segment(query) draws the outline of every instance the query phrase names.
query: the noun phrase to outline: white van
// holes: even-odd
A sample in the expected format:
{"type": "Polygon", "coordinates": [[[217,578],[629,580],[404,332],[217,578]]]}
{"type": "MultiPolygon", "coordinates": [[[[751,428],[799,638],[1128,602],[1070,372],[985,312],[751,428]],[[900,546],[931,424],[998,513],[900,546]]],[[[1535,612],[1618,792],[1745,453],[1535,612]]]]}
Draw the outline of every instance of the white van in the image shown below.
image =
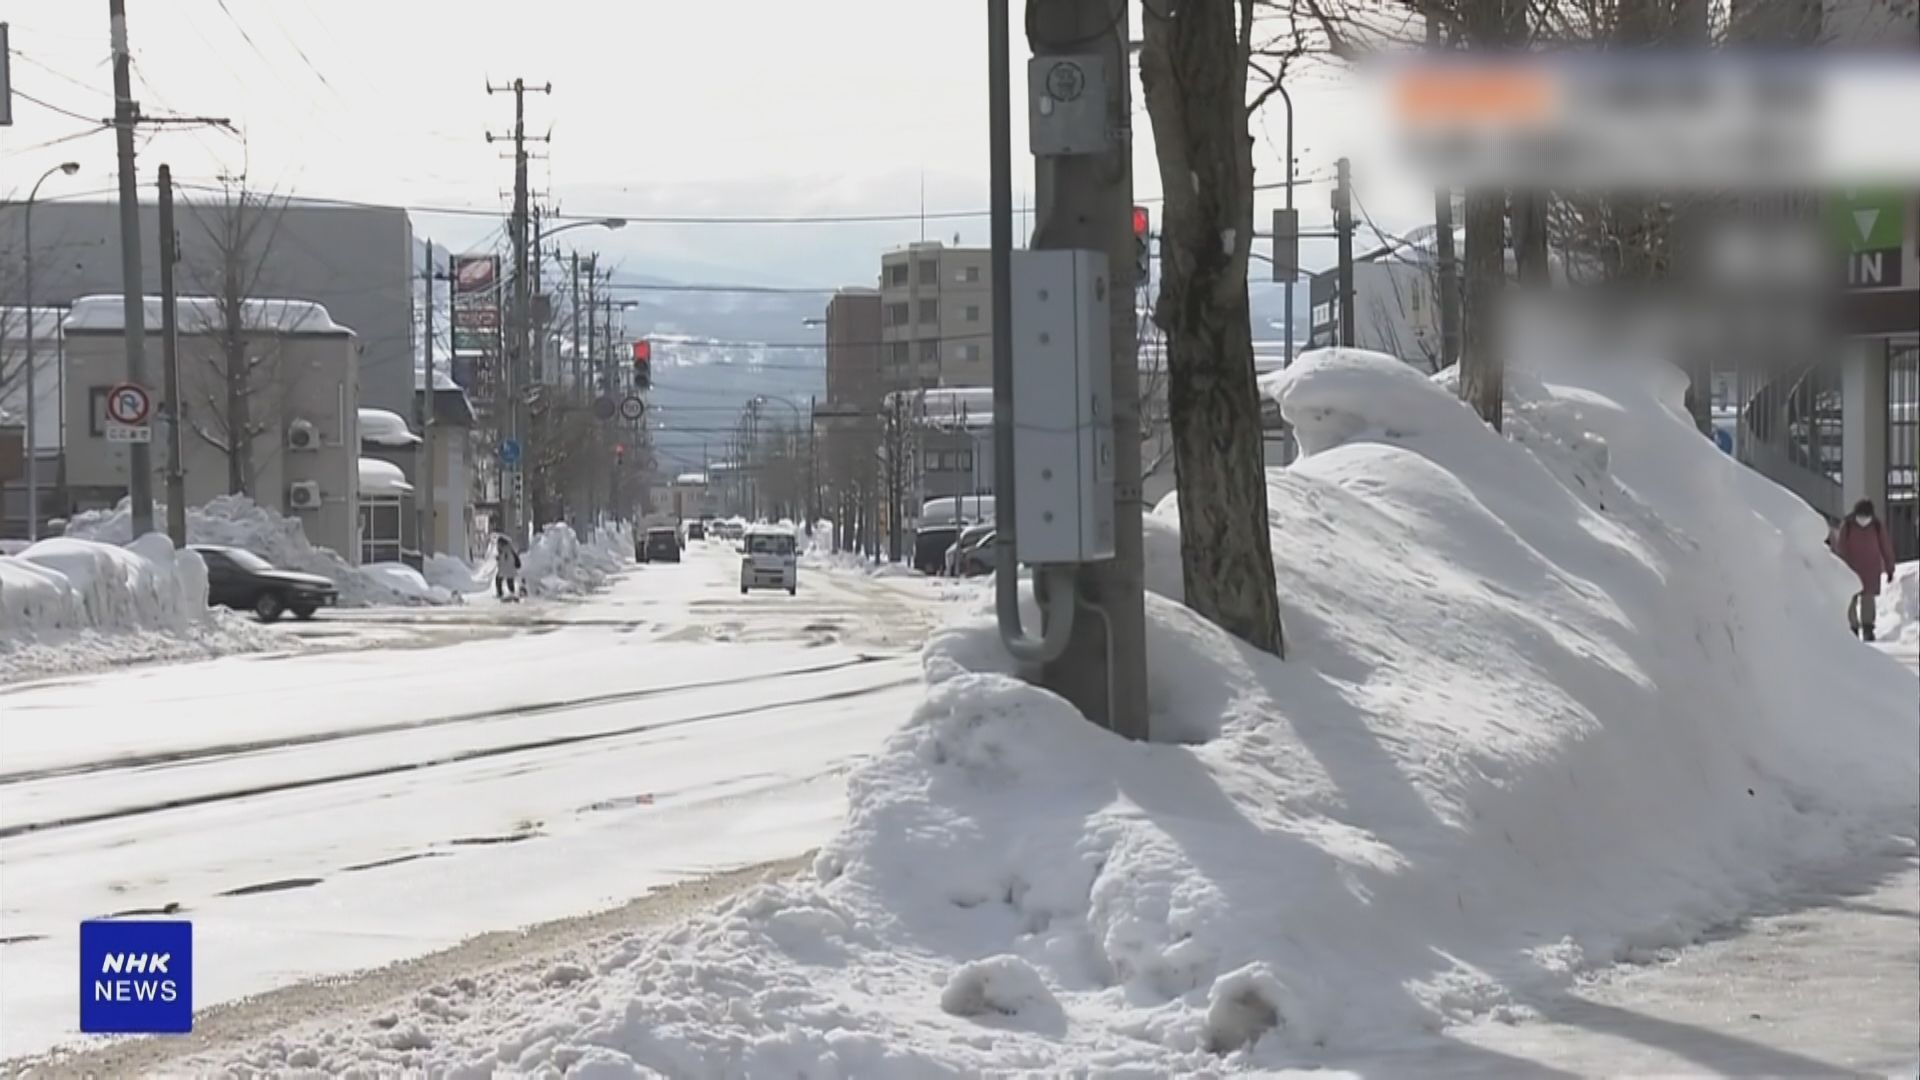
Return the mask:
{"type": "Polygon", "coordinates": [[[785,589],[791,596],[797,592],[797,539],[791,531],[767,527],[754,527],[743,532],[740,589],[743,596],[753,589],[785,589]]]}

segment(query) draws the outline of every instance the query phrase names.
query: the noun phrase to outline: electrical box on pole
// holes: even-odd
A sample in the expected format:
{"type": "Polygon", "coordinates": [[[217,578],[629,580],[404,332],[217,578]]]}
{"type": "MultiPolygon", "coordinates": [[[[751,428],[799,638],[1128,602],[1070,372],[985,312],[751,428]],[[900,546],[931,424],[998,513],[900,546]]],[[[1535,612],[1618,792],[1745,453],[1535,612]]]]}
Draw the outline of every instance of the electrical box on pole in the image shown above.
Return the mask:
{"type": "Polygon", "coordinates": [[[1117,137],[1109,122],[1108,59],[1100,54],[1035,56],[1029,63],[1029,126],[1031,154],[1041,157],[1099,154],[1113,150],[1117,137]]]}
{"type": "Polygon", "coordinates": [[[1297,209],[1280,208],[1272,210],[1272,232],[1273,240],[1272,263],[1272,281],[1288,284],[1299,277],[1299,214],[1297,209]]]}
{"type": "Polygon", "coordinates": [[[1092,250],[1056,249],[1013,252],[1011,303],[1014,430],[1016,555],[1023,562],[1035,565],[1086,563],[1112,559],[1115,549],[1115,460],[1113,440],[1110,281],[1107,254],[1092,250]]]}

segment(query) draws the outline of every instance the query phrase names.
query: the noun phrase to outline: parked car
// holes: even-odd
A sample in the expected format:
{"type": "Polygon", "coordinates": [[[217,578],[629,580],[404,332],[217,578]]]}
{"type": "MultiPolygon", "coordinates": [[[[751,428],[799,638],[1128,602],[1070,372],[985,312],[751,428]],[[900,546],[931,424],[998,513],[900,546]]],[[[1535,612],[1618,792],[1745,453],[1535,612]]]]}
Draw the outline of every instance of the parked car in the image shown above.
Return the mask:
{"type": "Polygon", "coordinates": [[[209,579],[208,604],[253,612],[262,622],[272,622],[288,611],[301,620],[311,619],[319,608],[333,606],[338,603],[338,589],[329,579],[316,575],[279,569],[252,552],[238,548],[207,545],[190,545],[206,563],[209,579]]]}
{"type": "Polygon", "coordinates": [[[700,521],[687,522],[686,529],[686,540],[691,541],[705,541],[705,525],[700,521]]]}
{"type": "Polygon", "coordinates": [[[931,576],[943,573],[945,566],[945,553],[957,540],[961,532],[961,526],[948,524],[920,527],[915,533],[911,564],[915,570],[931,576]]]}
{"type": "Polygon", "coordinates": [[[670,527],[658,527],[648,529],[645,536],[642,562],[668,562],[677,563],[681,561],[682,543],[677,529],[670,527]]]}
{"type": "Polygon", "coordinates": [[[967,527],[959,533],[955,541],[945,552],[943,572],[949,576],[963,576],[963,561],[967,553],[980,543],[983,537],[990,537],[994,532],[993,522],[982,522],[967,527]]]}
{"type": "Polygon", "coordinates": [[[949,549],[953,562],[952,574],[961,577],[973,577],[993,574],[997,568],[995,544],[997,532],[989,523],[984,531],[975,536],[969,544],[956,544],[955,549],[949,549]]]}
{"type": "Polygon", "coordinates": [[[790,531],[767,527],[756,527],[743,533],[740,589],[743,596],[753,589],[785,589],[791,596],[797,593],[797,539],[790,531]]]}

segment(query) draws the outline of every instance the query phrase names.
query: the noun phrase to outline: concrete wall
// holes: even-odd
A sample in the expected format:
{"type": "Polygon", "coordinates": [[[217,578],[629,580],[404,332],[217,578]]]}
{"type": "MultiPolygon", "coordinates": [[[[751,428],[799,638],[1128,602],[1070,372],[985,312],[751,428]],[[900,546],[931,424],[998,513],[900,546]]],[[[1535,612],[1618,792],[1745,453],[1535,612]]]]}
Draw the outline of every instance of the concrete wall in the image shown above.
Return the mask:
{"type": "MultiPolygon", "coordinates": [[[[265,429],[254,441],[252,493],[258,504],[301,521],[308,540],[357,561],[357,461],[360,451],[356,403],[360,392],[355,339],[349,334],[293,336],[255,335],[247,341],[249,355],[270,357],[275,376],[269,388],[252,399],[252,420],[265,429]],[[324,502],[319,511],[293,511],[287,505],[288,486],[303,479],[319,482],[324,502]],[[319,450],[294,450],[287,447],[287,432],[294,419],[306,419],[320,436],[319,450]]],[[[106,441],[102,417],[104,391],[124,378],[126,341],[120,332],[75,332],[66,339],[68,374],[64,407],[67,425],[66,469],[69,486],[81,508],[113,505],[125,493],[129,464],[128,447],[106,441]]],[[[196,335],[179,338],[180,374],[185,428],[181,438],[187,502],[196,506],[229,491],[227,455],[195,431],[221,438],[218,410],[224,406],[225,390],[218,368],[208,361],[219,353],[215,339],[196,335]]],[[[153,372],[155,496],[159,501],[165,494],[166,427],[158,421],[162,400],[158,392],[161,346],[158,334],[148,333],[146,349],[153,372]]]]}
{"type": "MultiPolygon", "coordinates": [[[[294,203],[277,210],[277,221],[258,230],[274,237],[261,263],[254,295],[314,301],[324,306],[338,323],[353,328],[363,351],[360,366],[364,405],[412,416],[414,388],[413,280],[417,273],[410,222],[404,209],[318,206],[294,203]]],[[[42,202],[34,208],[35,303],[64,306],[81,296],[122,293],[117,205],[109,202],[42,202]]],[[[182,253],[177,277],[182,295],[214,291],[207,281],[219,265],[207,230],[221,222],[220,194],[183,191],[175,212],[182,253]]],[[[24,257],[21,205],[0,204],[0,265],[17,266],[24,257]]],[[[143,291],[156,295],[159,287],[156,206],[142,205],[143,291]]],[[[22,274],[0,272],[0,305],[21,304],[22,274]]]]}

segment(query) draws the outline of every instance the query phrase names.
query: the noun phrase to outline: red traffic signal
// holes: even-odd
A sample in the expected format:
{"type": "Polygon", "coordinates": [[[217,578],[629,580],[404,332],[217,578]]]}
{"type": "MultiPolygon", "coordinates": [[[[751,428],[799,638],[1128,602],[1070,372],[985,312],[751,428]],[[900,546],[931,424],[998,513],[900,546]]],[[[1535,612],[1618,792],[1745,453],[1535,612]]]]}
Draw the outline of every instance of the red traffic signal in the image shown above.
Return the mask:
{"type": "Polygon", "coordinates": [[[651,355],[650,341],[640,340],[632,342],[632,360],[636,366],[650,363],[651,355]]]}
{"type": "Polygon", "coordinates": [[[1135,242],[1134,247],[1136,282],[1144,284],[1150,277],[1151,261],[1149,242],[1150,221],[1148,209],[1135,205],[1132,209],[1132,228],[1135,242]]]}
{"type": "Polygon", "coordinates": [[[1145,207],[1135,206],[1132,210],[1132,231],[1137,238],[1145,239],[1150,230],[1150,223],[1149,212],[1145,207]]]}

